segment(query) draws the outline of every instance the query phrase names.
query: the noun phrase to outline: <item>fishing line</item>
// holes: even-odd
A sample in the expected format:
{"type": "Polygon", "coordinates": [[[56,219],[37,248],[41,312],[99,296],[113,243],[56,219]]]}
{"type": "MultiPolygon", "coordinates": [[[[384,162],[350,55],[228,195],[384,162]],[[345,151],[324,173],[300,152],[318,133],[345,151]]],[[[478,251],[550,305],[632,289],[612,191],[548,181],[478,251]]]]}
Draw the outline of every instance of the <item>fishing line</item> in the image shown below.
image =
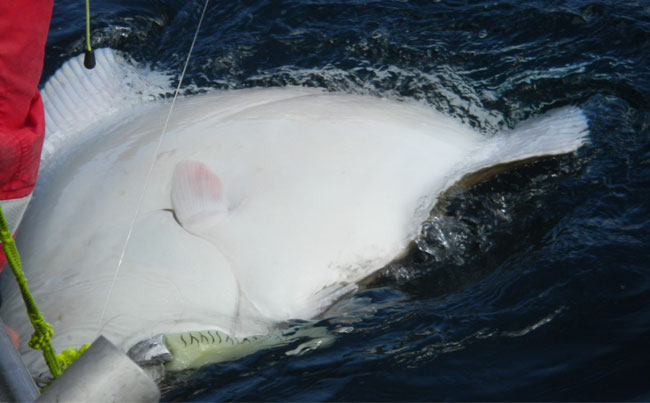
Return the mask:
{"type": "Polygon", "coordinates": [[[192,42],[173,97],[162,131],[158,139],[151,163],[149,167],[137,206],[136,211],[130,225],[120,256],[109,290],[99,321],[96,337],[100,334],[101,327],[119,272],[122,265],[126,250],[132,234],[136,220],[140,212],[144,198],[159,151],[171,117],[172,113],[188,64],[206,12],[209,0],[206,0],[193,38],[192,42]]]}

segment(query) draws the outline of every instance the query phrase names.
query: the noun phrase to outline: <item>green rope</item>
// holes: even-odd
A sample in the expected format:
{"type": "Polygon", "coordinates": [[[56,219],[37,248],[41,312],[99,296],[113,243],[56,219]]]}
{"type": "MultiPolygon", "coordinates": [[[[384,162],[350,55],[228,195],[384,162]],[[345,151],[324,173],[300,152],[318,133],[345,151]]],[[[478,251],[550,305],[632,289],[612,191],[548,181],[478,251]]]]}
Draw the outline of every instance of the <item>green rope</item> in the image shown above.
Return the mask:
{"type": "Polygon", "coordinates": [[[76,359],[80,357],[82,353],[86,351],[90,346],[90,344],[84,344],[81,348],[69,347],[65,349],[60,353],[56,355],[58,363],[62,371],[68,368],[76,359]]]}
{"type": "Polygon", "coordinates": [[[91,46],[90,25],[90,9],[89,0],[86,0],[86,47],[88,51],[92,50],[91,46]]]}
{"type": "Polygon", "coordinates": [[[57,359],[55,351],[51,344],[50,340],[54,333],[51,325],[45,321],[40,313],[36,304],[28,289],[26,279],[23,272],[19,255],[13,237],[0,207],[0,239],[7,260],[15,276],[24,300],[29,318],[35,330],[28,345],[35,349],[41,349],[46,362],[54,378],[60,376],[62,371],[57,359]]]}
{"type": "Polygon", "coordinates": [[[89,0],[86,0],[86,48],[84,52],[84,66],[88,69],[93,69],[96,64],[95,56],[91,46],[90,23],[90,9],[89,0]]]}

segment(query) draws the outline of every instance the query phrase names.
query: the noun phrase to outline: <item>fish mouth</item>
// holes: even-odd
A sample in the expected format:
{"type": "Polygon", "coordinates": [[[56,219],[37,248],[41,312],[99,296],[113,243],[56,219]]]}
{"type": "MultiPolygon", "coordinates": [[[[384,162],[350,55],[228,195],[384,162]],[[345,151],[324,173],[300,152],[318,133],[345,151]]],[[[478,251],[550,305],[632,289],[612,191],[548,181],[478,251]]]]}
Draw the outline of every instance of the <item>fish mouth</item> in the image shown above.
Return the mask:
{"type": "Polygon", "coordinates": [[[162,379],[167,371],[180,371],[190,369],[197,369],[205,365],[239,359],[263,349],[267,349],[287,345],[294,342],[306,339],[294,349],[286,352],[287,355],[298,355],[319,348],[323,348],[332,344],[335,337],[326,327],[313,325],[309,323],[281,329],[275,329],[264,335],[257,335],[238,338],[219,330],[206,330],[158,334],[135,344],[128,350],[127,355],[140,366],[156,381],[162,379]]]}

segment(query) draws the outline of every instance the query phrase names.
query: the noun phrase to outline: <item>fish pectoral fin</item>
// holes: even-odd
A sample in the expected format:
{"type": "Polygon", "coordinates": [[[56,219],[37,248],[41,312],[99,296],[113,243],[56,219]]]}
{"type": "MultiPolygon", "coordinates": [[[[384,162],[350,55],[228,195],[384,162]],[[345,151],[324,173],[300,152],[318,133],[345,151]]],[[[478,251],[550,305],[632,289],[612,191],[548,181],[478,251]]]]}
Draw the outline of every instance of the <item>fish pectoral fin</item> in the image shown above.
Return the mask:
{"type": "Polygon", "coordinates": [[[205,164],[195,161],[184,161],[177,164],[172,177],[171,196],[172,205],[178,222],[190,233],[201,234],[215,225],[228,210],[228,206],[222,182],[205,164]]]}

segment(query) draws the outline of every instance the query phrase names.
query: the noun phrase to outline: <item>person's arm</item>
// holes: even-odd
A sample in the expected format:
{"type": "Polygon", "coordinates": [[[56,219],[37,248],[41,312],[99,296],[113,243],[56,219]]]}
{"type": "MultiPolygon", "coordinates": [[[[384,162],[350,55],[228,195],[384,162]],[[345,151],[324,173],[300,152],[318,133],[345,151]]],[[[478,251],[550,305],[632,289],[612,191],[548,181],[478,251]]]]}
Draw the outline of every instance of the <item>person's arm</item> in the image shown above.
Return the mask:
{"type": "MultiPolygon", "coordinates": [[[[53,0],[13,0],[0,2],[0,204],[13,234],[17,230],[36,182],[45,129],[43,106],[38,90],[38,86],[43,66],[45,44],[49,27],[53,4],[53,0]]],[[[4,264],[4,254],[0,252],[0,272],[4,264]]]]}

